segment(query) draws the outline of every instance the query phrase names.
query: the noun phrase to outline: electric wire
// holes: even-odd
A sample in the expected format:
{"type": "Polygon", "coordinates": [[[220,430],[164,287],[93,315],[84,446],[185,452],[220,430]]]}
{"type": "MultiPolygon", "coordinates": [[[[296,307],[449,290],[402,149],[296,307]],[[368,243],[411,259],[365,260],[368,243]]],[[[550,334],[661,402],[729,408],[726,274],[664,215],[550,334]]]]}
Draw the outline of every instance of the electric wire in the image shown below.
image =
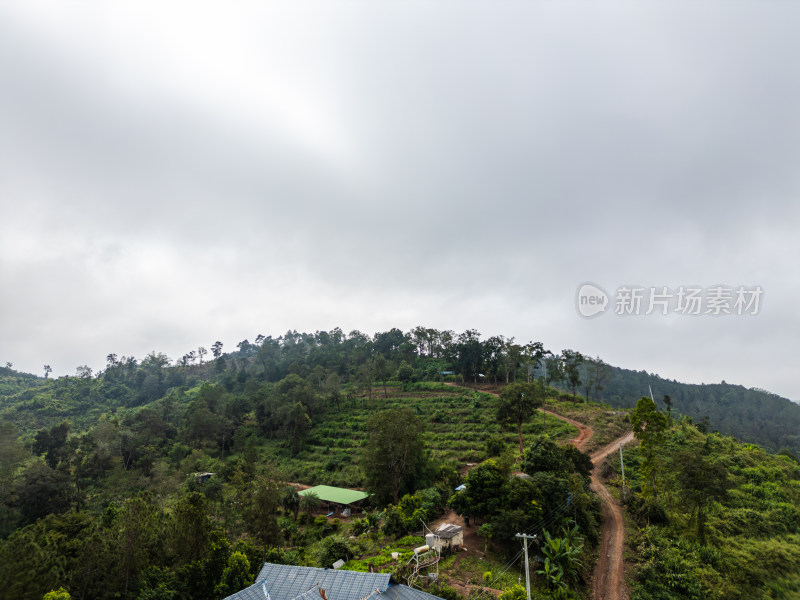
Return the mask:
{"type": "Polygon", "coordinates": [[[524,550],[520,550],[517,554],[505,567],[495,578],[498,579],[515,563],[523,556],[524,550]]]}

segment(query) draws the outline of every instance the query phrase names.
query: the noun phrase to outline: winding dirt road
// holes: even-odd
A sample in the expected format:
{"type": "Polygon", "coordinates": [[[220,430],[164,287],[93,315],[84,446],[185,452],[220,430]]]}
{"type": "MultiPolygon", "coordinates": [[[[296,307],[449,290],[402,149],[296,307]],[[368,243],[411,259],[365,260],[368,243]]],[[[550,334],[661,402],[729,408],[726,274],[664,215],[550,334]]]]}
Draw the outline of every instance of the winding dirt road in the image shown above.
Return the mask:
{"type": "MultiPolygon", "coordinates": [[[[607,456],[618,450],[620,444],[627,444],[634,439],[633,433],[629,432],[591,455],[594,468],[591,478],[591,488],[600,498],[602,502],[603,528],[597,562],[594,571],[592,586],[592,600],[625,600],[629,598],[625,585],[623,556],[624,548],[624,521],[621,508],[601,480],[599,475],[600,465],[607,456]]],[[[582,451],[595,432],[592,428],[584,424],[550,411],[538,409],[547,414],[565,421],[579,429],[579,435],[569,442],[578,449],[582,451]]]]}
{"type": "MultiPolygon", "coordinates": [[[[591,489],[600,497],[602,504],[603,526],[597,563],[594,570],[592,585],[592,600],[628,600],[629,596],[625,583],[623,558],[625,529],[622,509],[602,482],[599,474],[600,466],[607,456],[619,449],[620,444],[624,445],[634,440],[633,432],[627,432],[590,456],[594,467],[591,478],[591,489]]],[[[579,435],[568,442],[582,451],[595,433],[590,426],[553,412],[540,408],[538,410],[573,425],[579,430],[579,435]]],[[[497,397],[497,392],[484,390],[497,397]]]]}
{"type": "Polygon", "coordinates": [[[592,585],[592,600],[625,600],[629,598],[625,584],[623,559],[625,530],[621,507],[611,495],[600,479],[599,472],[600,465],[607,456],[618,450],[619,446],[631,442],[634,438],[632,431],[615,440],[605,447],[591,455],[592,462],[595,467],[591,477],[591,488],[601,498],[602,504],[603,526],[597,563],[595,567],[592,585]]]}

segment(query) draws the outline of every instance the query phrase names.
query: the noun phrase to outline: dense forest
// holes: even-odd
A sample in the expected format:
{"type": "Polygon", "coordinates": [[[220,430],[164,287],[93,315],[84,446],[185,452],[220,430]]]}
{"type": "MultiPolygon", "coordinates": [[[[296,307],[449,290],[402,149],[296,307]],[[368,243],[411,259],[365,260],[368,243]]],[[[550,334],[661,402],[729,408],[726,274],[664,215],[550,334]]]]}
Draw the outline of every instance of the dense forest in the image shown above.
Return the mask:
{"type": "MultiPolygon", "coordinates": [[[[583,597],[599,529],[599,504],[589,489],[590,462],[586,454],[555,442],[575,433],[565,422],[542,414],[532,419],[537,405],[569,405],[614,421],[615,427],[631,426],[628,411],[613,412],[593,401],[633,406],[628,395],[650,383],[661,406],[653,404],[650,422],[664,418],[664,439],[644,440],[631,457],[632,511],[670,544],[688,535],[693,477],[685,474],[690,461],[662,460],[655,476],[643,453],[649,448],[667,448],[678,432],[690,441],[704,440],[704,451],[732,473],[723,487],[751,482],[728,455],[740,452],[741,444],[708,431],[723,428],[728,413],[749,410],[726,395],[727,414],[714,412],[719,396],[707,394],[695,424],[689,416],[693,394],[681,395],[657,377],[616,369],[572,350],[550,353],[539,343],[518,344],[499,335],[484,339],[474,330],[458,334],[419,327],[408,333],[395,329],[370,336],[357,332],[288,333],[276,339],[260,335],[227,353],[219,341],[174,360],[156,351],[139,360],[110,353],[101,373],[81,365],[73,376],[54,379],[17,373],[10,364],[0,370],[0,540],[0,598],[37,599],[61,588],[73,598],[221,598],[250,584],[262,561],[328,566],[340,558],[353,570],[386,569],[404,575],[392,552],[405,557],[419,541],[420,526],[451,510],[478,523],[485,561],[462,560],[457,567],[476,571],[463,577],[515,594],[518,571],[508,571],[519,551],[517,531],[539,532],[539,556],[546,565],[534,580],[539,597],[583,597]],[[363,513],[346,521],[326,518],[313,497],[300,496],[289,482],[363,488],[371,494],[363,513]],[[499,395],[485,393],[488,383],[499,395]]],[[[777,502],[776,547],[784,553],[779,571],[787,583],[753,584],[765,598],[776,598],[796,584],[788,574],[795,562],[797,513],[784,506],[797,501],[796,438],[781,434],[783,423],[770,427],[766,411],[755,424],[768,450],[787,445],[783,459],[747,445],[781,479],[776,488],[752,490],[777,502]]],[[[714,536],[719,499],[696,517],[703,524],[687,542],[712,554],[723,538],[714,536]]],[[[699,585],[723,598],[740,597],[703,578],[699,585]]],[[[454,600],[460,596],[443,580],[431,592],[454,600]]],[[[683,598],[679,593],[659,596],[645,586],[637,590],[640,598],[683,598]]],[[[750,545],[741,551],[742,560],[764,549],[750,545]]],[[[716,569],[722,578],[735,562],[716,569]]]]}
{"type": "Polygon", "coordinates": [[[706,421],[710,427],[744,441],[755,443],[773,451],[787,449],[796,454],[800,454],[800,405],[777,395],[761,389],[751,389],[723,382],[716,384],[687,384],[662,378],[658,375],[612,367],[605,381],[601,398],[612,406],[623,407],[633,407],[642,394],[648,394],[650,385],[655,398],[665,410],[689,416],[698,421],[706,421]]]}

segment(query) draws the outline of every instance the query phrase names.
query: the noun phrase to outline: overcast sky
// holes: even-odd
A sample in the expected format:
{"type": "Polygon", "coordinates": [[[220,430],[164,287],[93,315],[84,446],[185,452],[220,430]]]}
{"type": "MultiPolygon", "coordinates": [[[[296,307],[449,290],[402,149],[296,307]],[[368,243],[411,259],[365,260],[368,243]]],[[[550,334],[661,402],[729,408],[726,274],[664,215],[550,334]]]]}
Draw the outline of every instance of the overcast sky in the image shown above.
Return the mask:
{"type": "Polygon", "coordinates": [[[0,5],[0,360],[27,372],[73,374],[79,364],[102,369],[107,353],[140,357],[155,349],[175,358],[220,339],[229,351],[244,338],[338,327],[370,332],[417,325],[542,341],[549,349],[573,348],[615,364],[688,382],[741,383],[800,400],[797,366],[800,323],[800,110],[800,3],[786,1],[722,2],[298,2],[268,3],[119,3],[5,2],[0,5]],[[615,291],[624,286],[712,288],[762,287],[758,315],[615,315],[615,291]],[[578,287],[592,281],[612,295],[606,312],[587,320],[575,309],[578,287]]]}

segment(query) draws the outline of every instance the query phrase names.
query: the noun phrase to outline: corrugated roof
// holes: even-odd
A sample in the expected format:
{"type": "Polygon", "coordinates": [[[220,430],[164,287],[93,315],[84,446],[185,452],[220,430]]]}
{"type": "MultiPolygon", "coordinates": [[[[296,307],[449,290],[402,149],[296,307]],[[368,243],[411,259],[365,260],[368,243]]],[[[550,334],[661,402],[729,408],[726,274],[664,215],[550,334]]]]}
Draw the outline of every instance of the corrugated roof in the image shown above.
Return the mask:
{"type": "Polygon", "coordinates": [[[315,600],[320,588],[324,589],[328,600],[377,600],[382,595],[386,596],[386,600],[442,600],[436,596],[399,584],[393,583],[389,573],[369,573],[265,563],[259,573],[255,584],[235,594],[229,596],[224,600],[266,600],[264,589],[268,592],[270,600],[315,600]]]}
{"type": "Polygon", "coordinates": [[[266,597],[264,593],[263,581],[261,579],[257,579],[256,583],[226,598],[225,600],[266,600],[266,597]]]}
{"type": "MultiPolygon", "coordinates": [[[[265,563],[258,575],[257,581],[266,580],[271,600],[292,600],[315,586],[325,589],[329,600],[359,600],[378,590],[382,592],[388,588],[391,576],[387,573],[369,573],[274,564],[265,563]]],[[[236,598],[236,600],[250,600],[250,598],[236,598]]],[[[265,600],[262,594],[259,600],[265,600]]]]}
{"type": "Polygon", "coordinates": [[[328,502],[333,502],[346,505],[363,500],[369,496],[365,492],[323,485],[319,485],[305,490],[299,491],[298,494],[303,496],[313,492],[321,500],[328,502]]]}
{"type": "Polygon", "coordinates": [[[436,530],[435,534],[444,539],[449,539],[455,537],[458,533],[462,531],[463,527],[452,524],[443,524],[436,530]]]}
{"type": "Polygon", "coordinates": [[[382,594],[389,600],[442,600],[441,598],[420,590],[415,589],[405,585],[393,584],[382,594]]]}
{"type": "Polygon", "coordinates": [[[319,586],[315,586],[310,589],[304,593],[297,596],[292,600],[322,600],[322,595],[320,594],[320,590],[319,586]]]}

